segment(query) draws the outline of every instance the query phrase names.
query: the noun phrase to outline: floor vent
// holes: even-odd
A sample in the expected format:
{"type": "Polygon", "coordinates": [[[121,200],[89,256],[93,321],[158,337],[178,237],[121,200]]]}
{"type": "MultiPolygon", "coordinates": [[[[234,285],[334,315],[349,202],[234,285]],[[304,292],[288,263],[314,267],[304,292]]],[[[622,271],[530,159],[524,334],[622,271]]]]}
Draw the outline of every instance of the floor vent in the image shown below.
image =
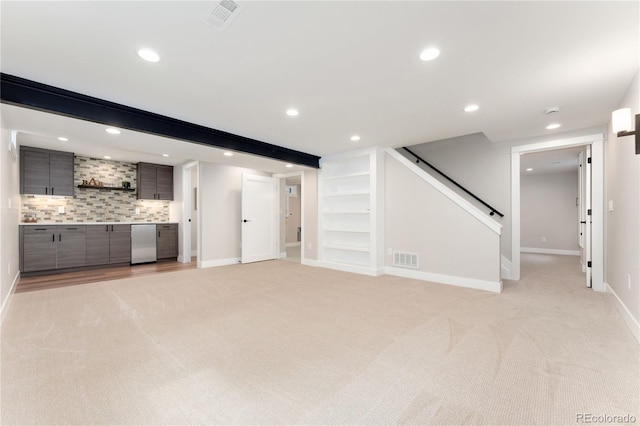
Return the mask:
{"type": "Polygon", "coordinates": [[[240,6],[235,0],[221,0],[216,5],[213,11],[205,20],[205,22],[222,32],[238,14],[240,10],[240,6]]]}
{"type": "Polygon", "coordinates": [[[394,252],[393,257],[393,265],[395,266],[418,269],[419,265],[419,257],[417,253],[394,252]]]}

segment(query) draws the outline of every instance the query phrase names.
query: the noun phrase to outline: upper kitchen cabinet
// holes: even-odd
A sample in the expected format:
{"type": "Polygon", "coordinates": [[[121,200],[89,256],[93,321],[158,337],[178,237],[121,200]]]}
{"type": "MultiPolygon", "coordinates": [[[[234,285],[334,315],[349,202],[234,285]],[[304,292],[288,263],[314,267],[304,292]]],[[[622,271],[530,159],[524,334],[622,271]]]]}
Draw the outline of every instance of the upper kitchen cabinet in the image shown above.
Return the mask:
{"type": "Polygon", "coordinates": [[[173,200],[173,166],[162,165],[146,163],[137,163],[137,199],[166,200],[173,200]]]}
{"type": "Polygon", "coordinates": [[[74,154],[72,153],[22,146],[20,149],[20,194],[26,194],[49,195],[62,196],[74,196],[74,154]]]}

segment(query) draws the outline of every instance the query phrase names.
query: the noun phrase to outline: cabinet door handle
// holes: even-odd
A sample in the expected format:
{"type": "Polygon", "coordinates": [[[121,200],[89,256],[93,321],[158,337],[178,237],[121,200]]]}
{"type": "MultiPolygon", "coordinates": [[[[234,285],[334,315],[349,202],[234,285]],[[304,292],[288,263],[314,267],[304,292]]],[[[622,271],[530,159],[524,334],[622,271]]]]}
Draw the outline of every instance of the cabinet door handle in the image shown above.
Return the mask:
{"type": "Polygon", "coordinates": [[[114,230],[114,225],[111,225],[111,232],[115,231],[114,230]]]}
{"type": "Polygon", "coordinates": [[[59,234],[59,242],[61,242],[61,234],[59,234]]]}
{"type": "Polygon", "coordinates": [[[52,241],[55,242],[55,234],[52,234],[52,241]]]}
{"type": "Polygon", "coordinates": [[[48,229],[44,228],[35,228],[36,231],[45,231],[48,229]]]}
{"type": "Polygon", "coordinates": [[[109,226],[107,225],[105,225],[105,229],[106,227],[105,231],[108,232],[109,232],[109,226]]]}
{"type": "Polygon", "coordinates": [[[52,188],[51,195],[54,195],[54,189],[52,186],[51,190],[52,188]]]}
{"type": "Polygon", "coordinates": [[[48,195],[48,187],[45,187],[45,194],[48,195]]]}

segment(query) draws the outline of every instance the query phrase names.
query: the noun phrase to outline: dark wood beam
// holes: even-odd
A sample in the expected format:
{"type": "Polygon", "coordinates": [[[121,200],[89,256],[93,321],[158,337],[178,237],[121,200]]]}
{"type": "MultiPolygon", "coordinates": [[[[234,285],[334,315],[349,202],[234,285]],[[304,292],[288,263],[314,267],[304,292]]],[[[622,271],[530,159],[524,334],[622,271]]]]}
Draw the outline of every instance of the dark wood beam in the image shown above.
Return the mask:
{"type": "Polygon", "coordinates": [[[140,132],[182,140],[223,149],[227,149],[270,158],[290,163],[319,168],[319,157],[313,155],[192,123],[78,93],[0,72],[0,99],[2,103],[23,107],[140,132]]]}

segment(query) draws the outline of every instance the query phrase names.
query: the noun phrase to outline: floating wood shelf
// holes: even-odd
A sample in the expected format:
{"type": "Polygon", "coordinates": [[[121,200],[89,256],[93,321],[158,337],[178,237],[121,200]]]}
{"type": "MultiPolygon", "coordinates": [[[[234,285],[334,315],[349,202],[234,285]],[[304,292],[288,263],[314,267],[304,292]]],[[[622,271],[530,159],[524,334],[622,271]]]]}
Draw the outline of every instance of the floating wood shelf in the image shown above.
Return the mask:
{"type": "Polygon", "coordinates": [[[117,190],[130,192],[134,192],[135,188],[114,187],[105,186],[89,185],[77,185],[78,188],[91,189],[96,189],[117,190]]]}

